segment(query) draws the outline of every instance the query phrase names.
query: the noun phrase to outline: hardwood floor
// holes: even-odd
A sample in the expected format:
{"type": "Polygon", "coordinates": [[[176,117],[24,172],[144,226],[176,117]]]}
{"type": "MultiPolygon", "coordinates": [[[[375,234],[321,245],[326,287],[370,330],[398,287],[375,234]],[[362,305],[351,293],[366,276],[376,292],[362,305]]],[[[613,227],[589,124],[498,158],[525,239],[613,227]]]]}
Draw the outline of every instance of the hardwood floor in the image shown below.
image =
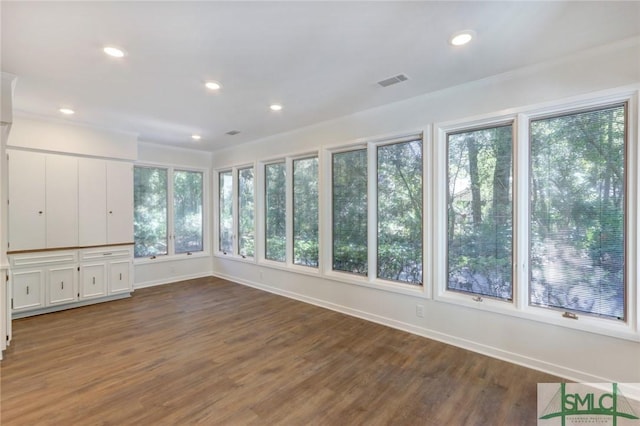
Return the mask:
{"type": "Polygon", "coordinates": [[[1,365],[1,425],[156,425],[161,424],[258,425],[535,425],[537,382],[559,382],[558,378],[369,322],[215,278],[206,278],[135,291],[132,298],[14,321],[14,338],[1,365]]]}

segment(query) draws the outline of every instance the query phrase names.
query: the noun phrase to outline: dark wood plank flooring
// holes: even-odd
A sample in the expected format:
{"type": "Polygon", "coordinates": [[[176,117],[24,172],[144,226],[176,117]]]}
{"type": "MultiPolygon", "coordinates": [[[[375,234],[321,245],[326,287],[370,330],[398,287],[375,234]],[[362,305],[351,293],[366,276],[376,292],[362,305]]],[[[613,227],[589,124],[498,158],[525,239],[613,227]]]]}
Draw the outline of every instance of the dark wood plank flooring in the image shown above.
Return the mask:
{"type": "Polygon", "coordinates": [[[536,383],[559,381],[556,377],[352,317],[215,278],[206,278],[135,291],[132,298],[14,321],[14,338],[1,364],[0,416],[1,425],[273,425],[534,425],[536,421],[536,383]]]}

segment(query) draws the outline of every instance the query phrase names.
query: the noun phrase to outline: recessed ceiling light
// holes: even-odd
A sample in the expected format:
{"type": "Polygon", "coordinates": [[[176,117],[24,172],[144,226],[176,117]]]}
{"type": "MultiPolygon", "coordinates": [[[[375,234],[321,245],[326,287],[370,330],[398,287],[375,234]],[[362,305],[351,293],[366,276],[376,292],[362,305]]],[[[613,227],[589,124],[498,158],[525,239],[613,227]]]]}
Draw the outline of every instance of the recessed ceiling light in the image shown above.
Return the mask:
{"type": "Polygon", "coordinates": [[[461,46],[466,44],[470,42],[474,38],[475,34],[472,30],[465,30],[456,33],[452,35],[449,41],[451,45],[457,46],[461,46]]]}
{"type": "Polygon", "coordinates": [[[193,140],[197,140],[196,141],[201,139],[201,136],[197,134],[194,134],[191,136],[193,140]]]}
{"type": "Polygon", "coordinates": [[[269,106],[272,111],[278,111],[282,110],[282,106],[278,104],[273,104],[269,106]]]}
{"type": "Polygon", "coordinates": [[[220,83],[219,83],[215,81],[209,81],[208,83],[207,81],[205,85],[208,89],[213,90],[219,90],[221,87],[220,83]]]}
{"type": "Polygon", "coordinates": [[[75,111],[69,108],[60,108],[59,111],[60,112],[63,114],[67,115],[71,115],[75,113],[75,111]]]}
{"type": "Polygon", "coordinates": [[[108,46],[103,49],[104,53],[110,56],[118,58],[121,58],[125,56],[125,52],[123,50],[113,46],[108,46]]]}

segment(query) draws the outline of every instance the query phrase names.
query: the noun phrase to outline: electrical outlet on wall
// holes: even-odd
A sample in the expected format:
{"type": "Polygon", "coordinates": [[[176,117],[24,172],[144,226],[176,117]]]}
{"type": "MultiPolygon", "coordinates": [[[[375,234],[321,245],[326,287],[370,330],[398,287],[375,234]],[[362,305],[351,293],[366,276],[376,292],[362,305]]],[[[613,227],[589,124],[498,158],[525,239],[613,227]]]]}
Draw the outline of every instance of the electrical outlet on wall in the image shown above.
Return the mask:
{"type": "Polygon", "coordinates": [[[416,306],[416,316],[420,318],[423,318],[424,316],[424,305],[418,304],[416,306]]]}

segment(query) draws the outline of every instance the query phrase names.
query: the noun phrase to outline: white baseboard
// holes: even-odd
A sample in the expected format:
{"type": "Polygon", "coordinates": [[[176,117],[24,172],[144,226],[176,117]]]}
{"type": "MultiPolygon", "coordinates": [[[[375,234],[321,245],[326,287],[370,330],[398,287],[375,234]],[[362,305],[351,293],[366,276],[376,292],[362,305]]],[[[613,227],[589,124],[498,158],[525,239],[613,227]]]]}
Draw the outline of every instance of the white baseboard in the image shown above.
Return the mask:
{"type": "Polygon", "coordinates": [[[359,318],[396,329],[438,341],[498,359],[560,377],[571,381],[587,383],[610,383],[616,381],[609,378],[596,376],[587,372],[577,370],[520,354],[508,351],[426,328],[417,326],[355,309],[314,298],[301,294],[258,283],[219,273],[213,273],[213,275],[230,281],[293,299],[359,318]]]}
{"type": "Polygon", "coordinates": [[[194,274],[166,277],[158,280],[154,280],[137,283],[134,283],[134,290],[139,289],[156,286],[175,283],[181,281],[199,278],[214,276],[214,274],[210,271],[205,272],[201,272],[194,274]]]}

